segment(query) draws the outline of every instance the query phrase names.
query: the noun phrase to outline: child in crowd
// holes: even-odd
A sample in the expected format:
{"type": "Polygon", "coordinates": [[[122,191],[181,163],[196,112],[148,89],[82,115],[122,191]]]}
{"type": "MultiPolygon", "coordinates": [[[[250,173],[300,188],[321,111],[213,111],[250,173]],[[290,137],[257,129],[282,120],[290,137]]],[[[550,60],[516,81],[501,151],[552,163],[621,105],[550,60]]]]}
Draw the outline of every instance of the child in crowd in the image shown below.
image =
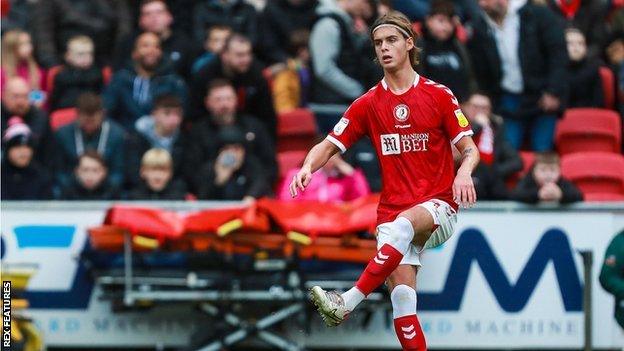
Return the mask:
{"type": "Polygon", "coordinates": [[[535,162],[530,172],[522,179],[521,179],[511,195],[512,199],[523,202],[528,203],[554,202],[563,204],[575,202],[583,200],[583,195],[577,187],[571,182],[561,177],[560,162],[559,157],[556,153],[549,152],[536,155],[535,162]]]}
{"type": "Polygon", "coordinates": [[[284,201],[314,200],[324,202],[341,202],[353,200],[366,195],[370,194],[370,189],[363,172],[359,169],[355,169],[349,164],[342,159],[340,155],[336,154],[331,158],[320,171],[316,173],[309,185],[306,188],[297,198],[293,199],[289,191],[289,185],[290,181],[299,170],[299,168],[293,169],[288,172],[285,177],[277,198],[284,201]]]}
{"type": "Polygon", "coordinates": [[[306,106],[309,98],[309,91],[311,80],[311,73],[309,67],[310,54],[308,46],[309,36],[309,32],[305,30],[298,30],[293,32],[290,38],[289,52],[290,56],[287,62],[287,68],[277,73],[273,80],[273,97],[275,109],[277,113],[284,113],[300,107],[306,106]]]}
{"type": "Polygon", "coordinates": [[[192,67],[192,73],[197,73],[206,65],[216,58],[222,50],[228,37],[229,37],[232,32],[232,27],[225,25],[216,25],[208,28],[206,38],[204,44],[204,48],[205,52],[196,59],[192,67]]]}
{"type": "Polygon", "coordinates": [[[16,76],[25,79],[29,84],[31,91],[29,95],[30,101],[38,107],[42,107],[46,100],[46,77],[45,72],[37,63],[34,57],[34,50],[30,34],[22,30],[16,29],[8,31],[2,35],[0,81],[3,87],[7,80],[16,76]]]}
{"type": "Polygon", "coordinates": [[[74,171],[74,177],[68,185],[61,189],[61,200],[111,200],[120,198],[118,189],[110,185],[108,178],[108,168],[103,158],[95,150],[89,149],[79,157],[77,166],[74,171]]]}
{"type": "Polygon", "coordinates": [[[8,122],[8,127],[3,137],[3,152],[1,166],[1,200],[42,200],[49,199],[52,194],[52,179],[46,170],[34,160],[33,138],[29,127],[23,121],[20,117],[13,117],[8,122]]]}
{"type": "Polygon", "coordinates": [[[154,148],[147,151],[142,158],[141,165],[140,174],[142,182],[138,187],[131,192],[129,198],[132,200],[184,200],[186,193],[185,184],[178,180],[172,180],[173,174],[173,161],[171,155],[167,150],[160,148],[154,148]]]}
{"type": "Polygon", "coordinates": [[[82,35],[70,38],[67,44],[67,50],[64,57],[65,63],[54,77],[52,82],[49,105],[51,111],[64,108],[75,107],[77,97],[81,94],[87,92],[92,92],[98,94],[102,92],[104,85],[104,77],[101,69],[94,64],[94,43],[89,37],[82,35]]]}
{"type": "Polygon", "coordinates": [[[585,36],[578,28],[570,28],[566,30],[567,49],[569,57],[568,70],[569,92],[568,107],[593,107],[600,108],[604,107],[602,84],[599,72],[599,64],[598,60],[589,58],[587,54],[587,45],[585,36]]]}

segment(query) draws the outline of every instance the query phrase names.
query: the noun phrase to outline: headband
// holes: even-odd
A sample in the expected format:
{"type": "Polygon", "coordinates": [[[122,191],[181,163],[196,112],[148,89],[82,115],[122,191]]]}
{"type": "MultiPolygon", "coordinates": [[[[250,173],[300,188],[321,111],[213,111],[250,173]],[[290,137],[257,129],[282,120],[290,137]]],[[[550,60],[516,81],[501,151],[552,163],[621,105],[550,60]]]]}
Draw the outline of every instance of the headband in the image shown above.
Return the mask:
{"type": "Polygon", "coordinates": [[[413,36],[409,34],[409,33],[400,27],[394,24],[390,24],[389,23],[385,24],[381,24],[377,26],[372,30],[372,35],[378,29],[384,27],[389,27],[394,28],[396,29],[406,37],[409,38],[413,36]]]}

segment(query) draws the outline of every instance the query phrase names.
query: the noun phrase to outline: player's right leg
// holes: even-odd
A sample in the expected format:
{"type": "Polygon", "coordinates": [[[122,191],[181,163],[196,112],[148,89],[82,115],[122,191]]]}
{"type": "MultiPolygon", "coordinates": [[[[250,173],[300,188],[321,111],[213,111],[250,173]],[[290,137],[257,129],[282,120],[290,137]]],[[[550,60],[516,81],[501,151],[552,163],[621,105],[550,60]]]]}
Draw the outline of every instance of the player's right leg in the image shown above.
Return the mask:
{"type": "Polygon", "coordinates": [[[378,250],[375,256],[370,261],[354,287],[341,295],[336,292],[327,292],[319,287],[313,287],[311,291],[311,298],[328,326],[334,326],[340,324],[357,305],[368,295],[383,283],[397,267],[405,255],[411,249],[412,241],[416,243],[420,242],[425,243],[430,236],[434,226],[434,221],[429,211],[421,206],[417,206],[402,213],[392,222],[379,224],[377,234],[378,250]]]}

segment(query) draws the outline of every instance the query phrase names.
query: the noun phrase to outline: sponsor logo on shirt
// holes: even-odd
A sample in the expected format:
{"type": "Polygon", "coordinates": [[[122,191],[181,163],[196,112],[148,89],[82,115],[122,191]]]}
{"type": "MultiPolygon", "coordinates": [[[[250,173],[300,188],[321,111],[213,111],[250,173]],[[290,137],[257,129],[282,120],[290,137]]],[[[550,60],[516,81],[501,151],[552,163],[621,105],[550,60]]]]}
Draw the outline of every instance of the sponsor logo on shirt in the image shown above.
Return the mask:
{"type": "Polygon", "coordinates": [[[414,133],[401,135],[397,133],[395,134],[382,134],[380,138],[382,155],[386,155],[399,154],[407,152],[417,152],[428,151],[427,146],[429,137],[429,133],[414,133]]]}
{"type": "Polygon", "coordinates": [[[333,130],[334,134],[338,136],[342,134],[348,125],[349,123],[349,119],[343,117],[338,121],[333,130]]]}
{"type": "Polygon", "coordinates": [[[467,119],[461,110],[462,109],[456,109],[454,112],[458,121],[459,126],[463,128],[467,126],[468,126],[469,123],[467,119]]]}
{"type": "Polygon", "coordinates": [[[394,116],[399,122],[403,122],[407,120],[409,116],[409,110],[408,106],[404,104],[399,104],[401,105],[397,105],[394,109],[394,116]]]}

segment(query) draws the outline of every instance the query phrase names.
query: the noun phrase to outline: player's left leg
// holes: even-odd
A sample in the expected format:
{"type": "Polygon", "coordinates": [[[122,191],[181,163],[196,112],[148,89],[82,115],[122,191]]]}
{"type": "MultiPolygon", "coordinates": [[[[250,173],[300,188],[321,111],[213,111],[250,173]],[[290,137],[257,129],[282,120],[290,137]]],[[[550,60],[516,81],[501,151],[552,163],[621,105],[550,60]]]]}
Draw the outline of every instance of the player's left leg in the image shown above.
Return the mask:
{"type": "Polygon", "coordinates": [[[419,266],[419,262],[418,253],[414,250],[413,255],[409,255],[409,259],[413,260],[412,264],[400,264],[388,278],[386,282],[390,293],[393,310],[393,316],[395,332],[403,350],[412,351],[426,351],[426,341],[417,316],[417,296],[415,288],[416,284],[416,276],[419,266]]]}

